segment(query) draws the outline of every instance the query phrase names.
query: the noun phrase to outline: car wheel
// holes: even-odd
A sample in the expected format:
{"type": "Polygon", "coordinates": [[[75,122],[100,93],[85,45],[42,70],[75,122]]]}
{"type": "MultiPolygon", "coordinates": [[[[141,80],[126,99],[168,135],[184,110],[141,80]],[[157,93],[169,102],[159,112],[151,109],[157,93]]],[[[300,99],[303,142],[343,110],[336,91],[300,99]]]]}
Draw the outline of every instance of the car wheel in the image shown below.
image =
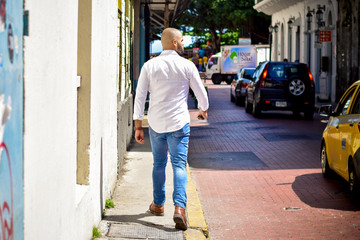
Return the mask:
{"type": "Polygon", "coordinates": [[[231,102],[235,102],[235,98],[232,93],[232,89],[230,87],[230,100],[231,102]]]}
{"type": "Polygon", "coordinates": [[[351,199],[356,201],[359,200],[360,200],[360,188],[359,184],[360,184],[357,176],[353,162],[351,162],[349,168],[349,188],[351,199]]]}
{"type": "Polygon", "coordinates": [[[299,79],[294,79],[290,81],[289,86],[289,91],[292,95],[297,96],[301,96],[305,91],[305,85],[303,81],[299,79]]]}
{"type": "Polygon", "coordinates": [[[308,120],[312,120],[314,115],[314,112],[313,108],[308,108],[310,109],[306,109],[304,112],[304,118],[308,120]]]}
{"type": "Polygon", "coordinates": [[[248,97],[246,93],[245,100],[245,109],[246,113],[251,113],[252,111],[252,105],[250,105],[248,101],[248,97]]]}
{"type": "Polygon", "coordinates": [[[293,115],[295,118],[299,118],[300,116],[300,111],[298,110],[293,110],[293,115]]]}
{"type": "Polygon", "coordinates": [[[229,86],[233,81],[233,79],[226,79],[225,83],[226,82],[229,86]]]}
{"type": "Polygon", "coordinates": [[[256,102],[255,98],[253,98],[253,102],[252,113],[254,117],[260,117],[261,113],[261,109],[260,109],[258,104],[256,102]]]}
{"type": "Polygon", "coordinates": [[[321,149],[321,160],[322,174],[324,178],[330,178],[332,174],[332,170],[330,169],[327,157],[326,146],[324,142],[321,149]]]}
{"type": "Polygon", "coordinates": [[[235,102],[237,106],[239,106],[243,105],[243,101],[242,98],[235,96],[235,102]]]}
{"type": "Polygon", "coordinates": [[[222,82],[222,76],[218,74],[212,76],[212,80],[213,84],[218,85],[222,82]]]}

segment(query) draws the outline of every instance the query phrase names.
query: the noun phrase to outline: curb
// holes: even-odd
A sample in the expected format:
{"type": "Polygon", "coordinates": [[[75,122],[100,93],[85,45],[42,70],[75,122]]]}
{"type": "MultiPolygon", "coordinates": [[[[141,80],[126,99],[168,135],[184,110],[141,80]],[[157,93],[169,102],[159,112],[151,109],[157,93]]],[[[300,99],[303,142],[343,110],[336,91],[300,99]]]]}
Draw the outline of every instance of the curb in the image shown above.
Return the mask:
{"type": "Polygon", "coordinates": [[[195,186],[193,182],[189,166],[187,163],[187,173],[188,177],[187,192],[188,203],[187,204],[187,213],[188,215],[189,227],[187,231],[185,231],[186,240],[194,240],[209,239],[209,235],[207,225],[204,216],[200,200],[195,186]]]}

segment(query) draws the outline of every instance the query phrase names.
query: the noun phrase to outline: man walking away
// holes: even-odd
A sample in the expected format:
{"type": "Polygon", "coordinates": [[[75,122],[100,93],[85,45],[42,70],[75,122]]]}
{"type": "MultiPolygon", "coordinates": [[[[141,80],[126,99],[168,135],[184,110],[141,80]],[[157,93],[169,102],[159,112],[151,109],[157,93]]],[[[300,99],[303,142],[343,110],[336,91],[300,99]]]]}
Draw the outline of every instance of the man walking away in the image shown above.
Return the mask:
{"type": "Polygon", "coordinates": [[[190,118],[188,110],[187,102],[189,87],[193,90],[198,100],[198,106],[199,110],[198,115],[198,119],[206,119],[209,105],[206,91],[201,81],[198,70],[193,63],[180,56],[184,53],[183,37],[179,30],[172,28],[167,28],[162,32],[161,41],[164,51],[158,56],[146,62],[142,67],[138,82],[136,93],[133,118],[135,121],[135,139],[139,144],[144,144],[144,133],[142,127],[142,120],[144,116],[144,107],[148,91],[150,94],[150,98],[148,114],[149,133],[153,156],[153,169],[152,173],[153,187],[153,201],[150,205],[149,210],[152,214],[160,216],[164,215],[165,191],[165,170],[167,162],[167,156],[169,150],[174,177],[174,183],[173,200],[175,208],[174,215],[175,228],[179,229],[186,230],[188,225],[186,214],[187,195],[186,197],[187,175],[186,167],[188,151],[188,145],[190,130],[190,118]]]}

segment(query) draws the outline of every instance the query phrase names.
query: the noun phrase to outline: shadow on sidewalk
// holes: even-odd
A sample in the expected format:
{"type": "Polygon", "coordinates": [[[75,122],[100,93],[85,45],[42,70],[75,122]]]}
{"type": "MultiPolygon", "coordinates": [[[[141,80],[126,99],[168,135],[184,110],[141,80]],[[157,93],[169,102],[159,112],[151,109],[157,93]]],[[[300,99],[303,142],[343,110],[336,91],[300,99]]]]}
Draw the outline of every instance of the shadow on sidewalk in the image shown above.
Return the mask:
{"type": "Polygon", "coordinates": [[[176,240],[185,240],[184,231],[178,230],[173,227],[161,225],[156,224],[156,221],[148,222],[140,219],[144,218],[152,216],[152,215],[145,213],[135,215],[113,215],[107,216],[104,220],[111,224],[107,234],[106,235],[107,239],[153,239],[176,240]]]}
{"type": "Polygon", "coordinates": [[[321,173],[314,173],[310,174],[306,174],[296,177],[292,185],[293,190],[302,202],[314,208],[331,209],[346,211],[359,211],[360,209],[351,202],[349,194],[347,188],[347,183],[339,177],[335,176],[331,179],[324,179],[321,173]]]}
{"type": "Polygon", "coordinates": [[[144,127],[143,129],[144,133],[144,138],[145,142],[146,143],[142,144],[137,143],[133,136],[131,140],[131,142],[127,149],[127,151],[132,152],[152,152],[151,147],[149,135],[149,129],[144,127]]]}
{"type": "Polygon", "coordinates": [[[156,225],[153,221],[146,221],[145,218],[148,217],[154,217],[154,216],[148,213],[140,213],[142,214],[132,215],[114,215],[106,216],[103,220],[107,221],[111,221],[114,224],[118,223],[119,224],[138,224],[142,225],[163,231],[170,232],[183,232],[180,230],[175,229],[173,226],[156,225]]]}

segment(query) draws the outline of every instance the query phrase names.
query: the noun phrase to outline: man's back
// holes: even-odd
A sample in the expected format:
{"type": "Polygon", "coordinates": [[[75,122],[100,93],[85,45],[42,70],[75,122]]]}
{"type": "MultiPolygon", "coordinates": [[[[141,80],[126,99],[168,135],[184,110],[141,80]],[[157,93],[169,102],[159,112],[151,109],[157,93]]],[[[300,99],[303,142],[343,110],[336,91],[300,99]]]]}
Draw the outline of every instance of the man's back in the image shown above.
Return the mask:
{"type": "MultiPolygon", "coordinates": [[[[157,57],[150,60],[144,64],[139,79],[139,84],[147,86],[141,86],[141,89],[148,90],[150,94],[150,102],[148,114],[148,120],[151,127],[158,132],[169,132],[178,130],[190,121],[187,105],[188,91],[190,87],[199,95],[205,91],[200,79],[198,71],[193,63],[184,58],[179,56],[176,51],[169,50],[165,50],[157,57]]],[[[136,94],[146,94],[144,92],[136,94]]],[[[207,103],[207,99],[203,101],[207,103]]]]}

